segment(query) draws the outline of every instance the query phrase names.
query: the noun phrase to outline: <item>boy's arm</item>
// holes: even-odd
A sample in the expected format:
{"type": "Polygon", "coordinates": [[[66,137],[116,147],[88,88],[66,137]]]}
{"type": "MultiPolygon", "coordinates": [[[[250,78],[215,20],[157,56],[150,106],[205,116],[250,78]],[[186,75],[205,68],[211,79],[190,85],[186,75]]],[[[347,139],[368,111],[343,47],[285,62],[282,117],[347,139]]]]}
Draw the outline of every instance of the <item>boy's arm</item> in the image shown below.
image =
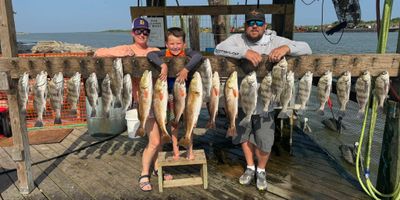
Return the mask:
{"type": "Polygon", "coordinates": [[[237,34],[229,37],[228,38],[217,45],[214,51],[215,56],[216,55],[235,58],[240,59],[245,58],[246,53],[249,48],[244,45],[244,41],[241,34],[237,34]]]}
{"type": "Polygon", "coordinates": [[[133,56],[135,55],[133,51],[130,49],[129,45],[122,45],[118,46],[109,48],[100,48],[95,51],[94,56],[97,57],[118,57],[133,56]]]}
{"type": "Polygon", "coordinates": [[[187,55],[190,59],[188,63],[186,64],[185,68],[189,71],[191,71],[200,61],[201,63],[202,57],[202,56],[200,52],[194,51],[190,49],[187,49],[186,52],[187,55]]]}
{"type": "Polygon", "coordinates": [[[152,63],[156,65],[161,68],[161,66],[164,62],[163,61],[160,57],[163,57],[161,56],[165,55],[165,50],[161,51],[153,51],[148,53],[147,56],[148,60],[152,63]]]}

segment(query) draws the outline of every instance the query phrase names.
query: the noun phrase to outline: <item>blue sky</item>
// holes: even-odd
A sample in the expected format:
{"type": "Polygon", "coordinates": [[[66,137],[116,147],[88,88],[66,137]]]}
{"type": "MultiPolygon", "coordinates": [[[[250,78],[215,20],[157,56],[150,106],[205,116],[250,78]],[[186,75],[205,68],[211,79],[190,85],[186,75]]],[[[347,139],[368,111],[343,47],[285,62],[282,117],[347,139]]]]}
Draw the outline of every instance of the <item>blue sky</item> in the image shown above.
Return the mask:
{"type": "MultiPolygon", "coordinates": [[[[16,13],[14,16],[17,32],[43,33],[66,32],[89,32],[106,30],[111,29],[130,29],[130,15],[129,6],[137,6],[137,1],[127,0],[70,0],[66,1],[44,0],[13,0],[13,8],[16,13]]],[[[317,0],[310,6],[305,5],[301,0],[296,0],[296,5],[295,24],[300,25],[321,24],[321,10],[322,0],[317,0]]],[[[361,14],[363,20],[375,20],[375,1],[363,0],[359,0],[361,5],[361,14]]],[[[330,23],[337,20],[333,5],[331,0],[325,0],[324,5],[324,23],[330,23]]],[[[208,5],[207,0],[179,0],[180,5],[208,5]]],[[[394,1],[392,17],[400,17],[400,9],[399,1],[394,1]]],[[[244,4],[245,1],[231,0],[231,4],[244,4]]],[[[176,6],[175,0],[167,0],[167,5],[176,6]]],[[[259,0],[263,4],[270,4],[273,0],[259,0]]],[[[256,4],[257,0],[248,0],[248,4],[256,4]]],[[[302,0],[305,2],[310,2],[313,0],[302,0]]],[[[139,0],[144,3],[146,0],[139,0]]],[[[266,20],[270,20],[269,16],[266,20]]]]}

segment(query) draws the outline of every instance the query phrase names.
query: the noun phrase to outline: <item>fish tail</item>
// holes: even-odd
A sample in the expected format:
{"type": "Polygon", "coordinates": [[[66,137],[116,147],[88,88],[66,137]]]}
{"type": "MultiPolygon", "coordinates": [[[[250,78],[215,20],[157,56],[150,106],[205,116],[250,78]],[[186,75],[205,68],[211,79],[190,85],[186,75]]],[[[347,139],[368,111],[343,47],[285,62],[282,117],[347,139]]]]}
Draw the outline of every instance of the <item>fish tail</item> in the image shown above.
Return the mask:
{"type": "Polygon", "coordinates": [[[96,117],[97,112],[96,109],[92,109],[91,113],[91,117],[96,117]]]}
{"type": "Polygon", "coordinates": [[[236,130],[236,126],[230,126],[227,131],[226,137],[236,137],[237,133],[236,130]]]}
{"type": "Polygon", "coordinates": [[[37,127],[43,127],[43,122],[40,120],[38,120],[36,121],[34,126],[37,127]]]}
{"type": "Polygon", "coordinates": [[[54,121],[54,124],[62,124],[62,121],[60,117],[56,117],[54,121]]]}
{"type": "Polygon", "coordinates": [[[269,112],[267,111],[263,111],[260,115],[260,117],[265,118],[269,117],[269,112]]]}
{"type": "Polygon", "coordinates": [[[179,141],[179,146],[181,146],[185,147],[185,148],[189,146],[191,142],[189,138],[185,137],[183,139],[182,137],[179,141]]]}
{"type": "Polygon", "coordinates": [[[114,108],[121,108],[122,106],[121,100],[119,99],[117,99],[114,104],[114,108]]]}
{"type": "Polygon", "coordinates": [[[290,110],[283,111],[283,109],[278,115],[277,117],[283,119],[289,118],[290,114],[290,112],[289,114],[290,110]]]}
{"type": "Polygon", "coordinates": [[[360,119],[362,119],[364,116],[364,109],[360,109],[357,114],[357,118],[360,119]]]}
{"type": "Polygon", "coordinates": [[[216,127],[215,120],[209,120],[206,126],[207,128],[211,129],[215,129],[216,127]]]}
{"type": "Polygon", "coordinates": [[[110,116],[110,112],[108,111],[106,112],[104,112],[104,116],[105,118],[109,118],[110,116]]]}
{"type": "Polygon", "coordinates": [[[162,138],[161,138],[164,143],[169,143],[171,140],[171,136],[165,131],[163,131],[162,134],[162,138]]]}
{"type": "Polygon", "coordinates": [[[170,121],[171,126],[175,128],[177,128],[179,124],[179,121],[176,120],[176,117],[174,120],[170,121]]]}
{"type": "Polygon", "coordinates": [[[345,117],[346,113],[345,114],[345,110],[340,109],[338,113],[339,116],[341,117],[345,117]]]}
{"type": "Polygon", "coordinates": [[[321,105],[320,107],[316,112],[320,115],[324,115],[324,105],[321,105]]]}
{"type": "Polygon", "coordinates": [[[136,135],[142,137],[145,135],[145,131],[143,127],[139,127],[137,131],[136,130],[136,135]]]}
{"type": "Polygon", "coordinates": [[[251,123],[251,115],[249,115],[247,116],[240,121],[239,125],[246,128],[251,128],[250,121],[251,123]]]}

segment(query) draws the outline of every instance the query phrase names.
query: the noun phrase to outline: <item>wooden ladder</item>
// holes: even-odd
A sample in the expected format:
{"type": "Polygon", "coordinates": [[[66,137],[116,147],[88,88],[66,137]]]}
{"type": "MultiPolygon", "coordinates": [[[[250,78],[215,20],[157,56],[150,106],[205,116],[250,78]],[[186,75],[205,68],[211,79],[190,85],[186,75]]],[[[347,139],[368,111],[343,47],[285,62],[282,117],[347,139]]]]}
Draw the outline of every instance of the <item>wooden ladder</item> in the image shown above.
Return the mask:
{"type": "MultiPolygon", "coordinates": [[[[174,160],[172,152],[160,152],[158,155],[158,176],[159,192],[163,192],[163,188],[176,187],[194,185],[203,185],[204,189],[207,189],[208,185],[208,181],[207,162],[205,155],[204,150],[195,150],[193,151],[195,158],[194,160],[188,160],[184,157],[180,157],[179,160],[174,160]],[[163,180],[163,172],[162,168],[168,166],[181,166],[184,165],[203,165],[200,169],[201,177],[195,177],[185,178],[170,180],[163,180]]],[[[179,155],[185,154],[182,150],[179,155]]]]}

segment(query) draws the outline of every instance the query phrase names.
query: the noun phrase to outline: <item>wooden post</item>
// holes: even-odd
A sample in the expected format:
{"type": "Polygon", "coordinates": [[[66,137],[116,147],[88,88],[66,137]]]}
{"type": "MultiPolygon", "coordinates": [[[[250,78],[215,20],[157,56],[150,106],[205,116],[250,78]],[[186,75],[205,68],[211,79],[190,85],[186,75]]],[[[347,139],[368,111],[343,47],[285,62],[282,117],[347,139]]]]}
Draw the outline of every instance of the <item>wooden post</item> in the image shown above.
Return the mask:
{"type": "MultiPolygon", "coordinates": [[[[224,16],[222,15],[211,15],[212,29],[212,31],[214,35],[214,39],[215,45],[216,45],[223,41],[227,38],[228,31],[226,27],[228,22],[224,16]]],[[[209,5],[227,5],[227,4],[226,0],[208,0],[209,5]]]]}
{"type": "Polygon", "coordinates": [[[190,45],[191,49],[195,50],[196,51],[200,51],[200,44],[199,29],[199,25],[198,21],[199,17],[195,15],[191,15],[193,16],[189,16],[189,27],[190,45]]]}
{"type": "Polygon", "coordinates": [[[397,46],[396,53],[400,53],[400,21],[399,23],[398,37],[397,46]]]}
{"type": "MultiPolygon", "coordinates": [[[[18,184],[21,194],[29,194],[34,188],[34,184],[32,176],[29,143],[25,122],[26,122],[25,116],[21,116],[18,102],[17,81],[10,78],[10,74],[1,71],[1,77],[0,84],[3,85],[7,83],[8,90],[7,91],[7,97],[12,131],[13,139],[13,153],[12,158],[16,161],[17,167],[18,184]]],[[[17,47],[15,26],[14,21],[12,4],[11,0],[0,0],[0,11],[1,15],[0,17],[2,28],[1,26],[0,37],[3,57],[16,57],[18,52],[17,47]]]]}
{"type": "Polygon", "coordinates": [[[282,36],[293,40],[294,17],[294,7],[293,0],[273,0],[273,4],[287,4],[286,8],[285,9],[285,14],[273,14],[272,17],[272,22],[271,27],[272,25],[272,30],[275,30],[279,36],[282,36]],[[287,6],[290,5],[292,6],[287,6]]]}

